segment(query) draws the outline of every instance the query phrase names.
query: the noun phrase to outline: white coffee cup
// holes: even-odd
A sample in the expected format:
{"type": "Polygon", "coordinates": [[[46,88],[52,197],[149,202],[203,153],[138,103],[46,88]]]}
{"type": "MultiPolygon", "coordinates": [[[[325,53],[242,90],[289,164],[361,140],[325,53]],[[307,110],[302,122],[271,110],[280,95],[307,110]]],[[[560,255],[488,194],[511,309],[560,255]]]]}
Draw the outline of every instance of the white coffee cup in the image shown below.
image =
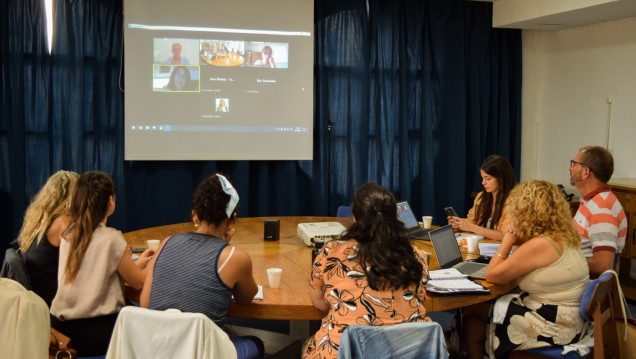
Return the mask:
{"type": "Polygon", "coordinates": [[[432,222],[433,217],[431,216],[422,216],[423,229],[424,228],[428,229],[431,228],[432,222]]]}
{"type": "Polygon", "coordinates": [[[270,288],[279,288],[282,274],[282,269],[280,268],[268,268],[267,271],[268,279],[270,288]]]}
{"type": "Polygon", "coordinates": [[[153,249],[158,250],[158,249],[160,245],[160,240],[156,239],[149,239],[151,240],[147,240],[147,245],[149,249],[153,249]]]}
{"type": "Polygon", "coordinates": [[[467,236],[466,239],[467,249],[469,253],[476,253],[477,251],[477,247],[479,239],[479,237],[475,236],[467,236]]]}

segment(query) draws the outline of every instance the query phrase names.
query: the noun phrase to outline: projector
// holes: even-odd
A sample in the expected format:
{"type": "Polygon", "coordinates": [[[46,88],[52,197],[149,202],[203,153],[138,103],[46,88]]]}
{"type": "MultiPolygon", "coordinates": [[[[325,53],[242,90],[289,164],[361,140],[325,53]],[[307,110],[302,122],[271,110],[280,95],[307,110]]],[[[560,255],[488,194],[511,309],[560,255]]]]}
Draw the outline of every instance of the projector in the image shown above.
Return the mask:
{"type": "Polygon", "coordinates": [[[339,239],[346,228],[338,222],[317,222],[315,223],[302,223],[298,224],[297,231],[298,235],[307,246],[313,246],[317,243],[325,243],[334,239],[339,239]]]}

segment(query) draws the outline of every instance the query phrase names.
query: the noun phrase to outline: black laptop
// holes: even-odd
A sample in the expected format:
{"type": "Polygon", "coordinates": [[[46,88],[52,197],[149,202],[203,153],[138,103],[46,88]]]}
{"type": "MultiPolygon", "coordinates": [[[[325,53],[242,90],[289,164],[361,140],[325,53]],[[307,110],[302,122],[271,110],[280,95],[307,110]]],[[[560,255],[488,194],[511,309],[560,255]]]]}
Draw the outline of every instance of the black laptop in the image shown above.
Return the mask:
{"type": "Polygon", "coordinates": [[[464,261],[461,254],[454,231],[451,225],[447,225],[431,231],[429,234],[437,260],[441,269],[454,268],[458,269],[461,273],[470,277],[480,279],[485,279],[486,275],[486,271],[488,264],[469,261],[464,261]]]}
{"type": "Polygon", "coordinates": [[[397,215],[398,219],[404,223],[406,228],[408,229],[412,238],[427,240],[429,240],[428,234],[432,229],[425,229],[420,227],[419,223],[416,218],[407,201],[401,201],[397,203],[397,215]]]}

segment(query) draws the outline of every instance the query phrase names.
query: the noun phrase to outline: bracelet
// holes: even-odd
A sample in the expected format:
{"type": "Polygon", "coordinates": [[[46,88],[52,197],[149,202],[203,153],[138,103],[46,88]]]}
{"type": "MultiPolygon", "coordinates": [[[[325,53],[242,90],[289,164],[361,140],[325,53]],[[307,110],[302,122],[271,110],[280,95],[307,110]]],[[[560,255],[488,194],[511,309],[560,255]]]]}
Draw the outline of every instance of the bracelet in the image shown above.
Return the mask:
{"type": "Polygon", "coordinates": [[[500,257],[505,260],[507,257],[504,257],[501,253],[497,252],[494,254],[500,257]]]}

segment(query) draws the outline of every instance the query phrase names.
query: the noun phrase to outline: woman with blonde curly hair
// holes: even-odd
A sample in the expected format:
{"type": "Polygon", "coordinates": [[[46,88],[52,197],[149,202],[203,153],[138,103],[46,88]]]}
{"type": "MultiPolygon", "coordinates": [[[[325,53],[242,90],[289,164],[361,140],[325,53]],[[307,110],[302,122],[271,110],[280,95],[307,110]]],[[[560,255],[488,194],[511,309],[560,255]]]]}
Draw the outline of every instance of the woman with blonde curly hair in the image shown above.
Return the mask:
{"type": "Polygon", "coordinates": [[[488,330],[484,330],[487,318],[479,313],[489,313],[486,308],[472,308],[465,313],[464,321],[469,358],[483,358],[485,349],[491,358],[506,357],[513,350],[520,350],[553,345],[565,345],[579,341],[586,332],[586,326],[578,313],[582,295],[589,281],[589,269],[580,247],[580,237],[572,224],[569,206],[555,185],[547,181],[532,180],[514,187],[508,198],[508,215],[514,220],[506,229],[501,245],[489,264],[486,276],[487,281],[493,283],[506,283],[516,279],[522,292],[518,295],[510,295],[499,298],[493,307],[488,330]],[[484,347],[485,334],[488,339],[484,347]],[[513,254],[508,255],[515,246],[513,254]]]}
{"type": "Polygon", "coordinates": [[[70,200],[73,189],[79,175],[73,172],[65,171],[58,171],[50,177],[42,188],[33,199],[25,213],[23,224],[17,240],[24,258],[31,283],[33,291],[45,300],[49,307],[57,290],[57,281],[59,248],[63,231],[70,225],[70,218],[67,214],[70,206],[70,200]]]}

